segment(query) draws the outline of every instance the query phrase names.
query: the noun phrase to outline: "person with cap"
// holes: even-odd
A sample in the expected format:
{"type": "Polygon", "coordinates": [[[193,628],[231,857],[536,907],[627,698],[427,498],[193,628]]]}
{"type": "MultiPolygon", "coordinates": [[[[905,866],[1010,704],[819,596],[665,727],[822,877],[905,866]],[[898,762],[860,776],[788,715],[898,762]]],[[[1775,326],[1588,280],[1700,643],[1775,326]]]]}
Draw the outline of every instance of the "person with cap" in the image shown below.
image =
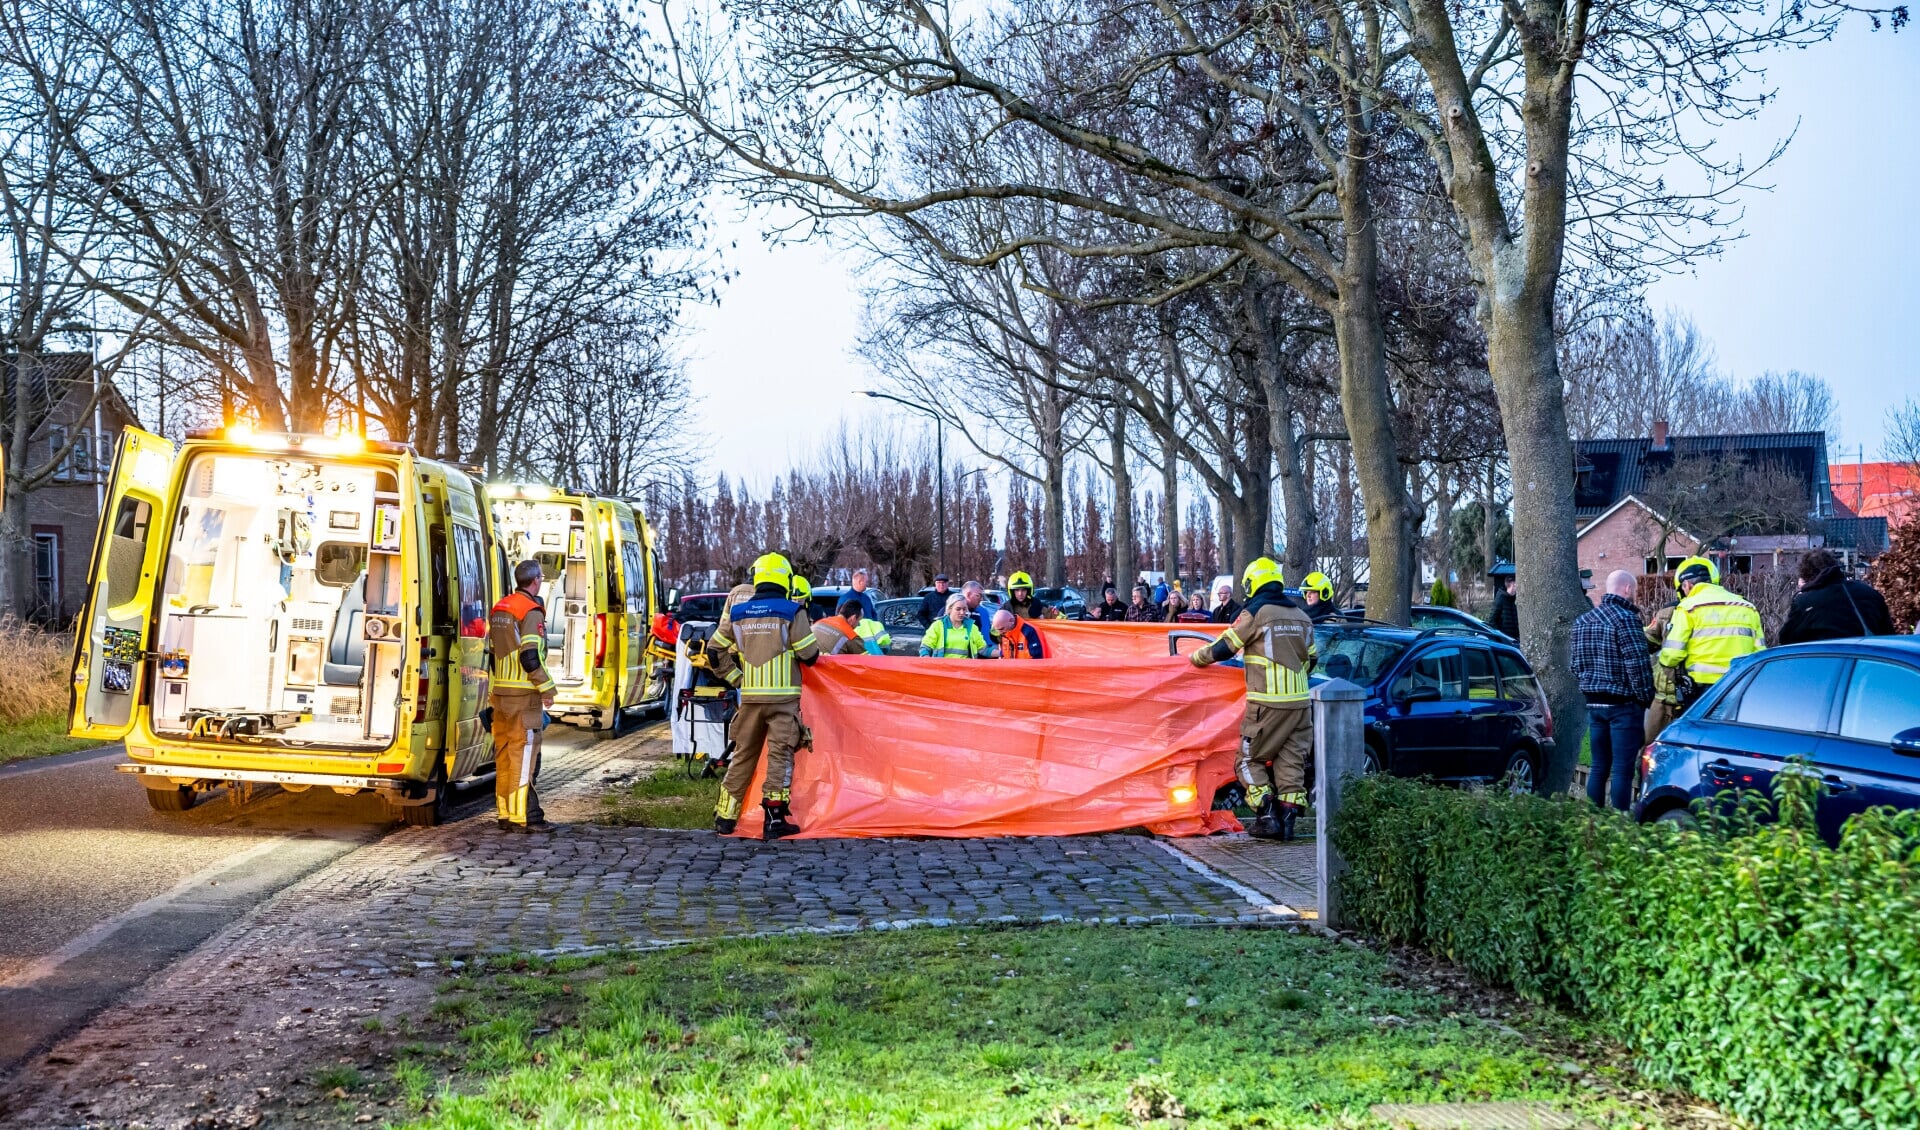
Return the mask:
{"type": "Polygon", "coordinates": [[[1144,581],[1134,588],[1132,601],[1125,610],[1124,620],[1128,622],[1156,622],[1162,620],[1162,612],[1151,596],[1152,590],[1144,581]]]}
{"type": "Polygon", "coordinates": [[[800,712],[800,665],[811,666],[820,654],[805,608],[789,598],[793,575],[789,562],[780,554],[768,553],[755,560],[752,572],[754,588],[751,598],[731,608],[731,620],[717,631],[707,650],[714,672],[739,692],[740,702],[730,728],[735,747],[715,810],[715,832],[724,835],[733,833],[764,746],[766,766],[762,803],[766,816],[763,837],[773,841],[799,832],[790,807],[794,757],[803,740],[800,712]]]}
{"type": "Polygon", "coordinates": [[[1127,605],[1118,599],[1116,586],[1108,582],[1103,588],[1101,601],[1088,610],[1088,619],[1102,621],[1121,621],[1125,619],[1127,605]]]}
{"type": "Polygon", "coordinates": [[[1312,741],[1308,680],[1317,658],[1312,620],[1285,595],[1283,568],[1270,558],[1262,557],[1247,566],[1241,582],[1248,603],[1214,644],[1196,650],[1189,661],[1196,667],[1204,667],[1243,654],[1247,701],[1241,725],[1242,742],[1235,770],[1249,805],[1258,813],[1248,832],[1258,838],[1292,840],[1297,819],[1307,806],[1306,769],[1312,741]]]}
{"type": "Polygon", "coordinates": [[[995,657],[996,653],[991,648],[964,596],[954,595],[949,599],[945,615],[929,627],[923,635],[919,652],[920,656],[944,659],[978,659],[995,657]]]}
{"type": "Polygon", "coordinates": [[[1719,569],[1707,558],[1696,556],[1685,559],[1677,570],[1675,584],[1682,597],[1674,612],[1658,658],[1660,664],[1673,670],[1679,693],[1678,707],[1682,713],[1703,690],[1725,677],[1733,661],[1764,649],[1763,628],[1756,606],[1719,585],[1719,569]]]}
{"type": "Polygon", "coordinates": [[[522,560],[514,569],[515,589],[493,605],[488,620],[488,646],[492,663],[489,702],[495,751],[496,822],[502,831],[531,832],[547,830],[535,787],[547,710],[555,700],[556,686],[545,666],[546,650],[544,603],[538,594],[544,577],[538,560],[522,560]]]}
{"type": "Polygon", "coordinates": [[[1339,618],[1340,613],[1333,600],[1334,589],[1330,580],[1324,573],[1316,571],[1307,575],[1300,584],[1306,612],[1315,624],[1339,618]]]}
{"type": "Polygon", "coordinates": [[[1044,642],[1038,630],[1023,617],[1008,608],[1003,608],[992,615],[992,636],[1000,659],[1047,659],[1044,642]]]}
{"type": "Polygon", "coordinates": [[[932,590],[921,595],[921,604],[919,610],[919,622],[924,626],[929,627],[945,615],[946,606],[952,595],[950,588],[950,578],[945,572],[939,572],[933,577],[932,590]]]}
{"type": "Polygon", "coordinates": [[[1243,605],[1233,597],[1234,590],[1230,581],[1223,579],[1216,590],[1214,607],[1210,616],[1210,622],[1220,624],[1230,624],[1238,617],[1243,605]]]}
{"type": "Polygon", "coordinates": [[[1503,561],[1490,569],[1489,574],[1495,589],[1493,603],[1487,624],[1516,642],[1519,638],[1519,627],[1516,598],[1516,576],[1514,566],[1503,561]]]}
{"type": "Polygon", "coordinates": [[[833,616],[812,623],[816,643],[823,656],[846,654],[879,654],[878,649],[868,647],[859,630],[864,620],[859,602],[850,595],[842,599],[833,616]]]}
{"type": "Polygon", "coordinates": [[[1033,582],[1030,574],[1024,571],[1016,571],[1008,580],[1009,601],[1005,607],[1023,619],[1034,620],[1060,617],[1059,613],[1052,607],[1034,595],[1033,582]]]}

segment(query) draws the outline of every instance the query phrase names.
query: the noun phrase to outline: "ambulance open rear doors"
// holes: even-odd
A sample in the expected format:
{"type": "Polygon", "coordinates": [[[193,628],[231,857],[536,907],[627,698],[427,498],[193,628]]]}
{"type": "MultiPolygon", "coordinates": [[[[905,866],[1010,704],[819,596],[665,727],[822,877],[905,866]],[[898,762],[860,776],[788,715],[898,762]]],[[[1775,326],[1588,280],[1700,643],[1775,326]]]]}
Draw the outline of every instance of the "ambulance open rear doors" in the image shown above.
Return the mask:
{"type": "Polygon", "coordinates": [[[319,785],[344,793],[374,790],[413,823],[434,823],[445,813],[449,781],[482,772],[492,753],[477,717],[485,696],[484,617],[498,588],[488,564],[489,526],[472,482],[456,468],[415,458],[405,446],[334,437],[194,434],[180,450],[159,436],[129,428],[123,437],[93,558],[90,597],[77,630],[69,725],[75,735],[128,742],[126,772],[140,775],[155,809],[184,810],[197,790],[232,783],[272,783],[296,792],[319,785]]]}
{"type": "Polygon", "coordinates": [[[654,618],[664,609],[651,527],[631,504],[620,500],[594,497],[591,501],[607,564],[608,596],[605,619],[607,646],[605,662],[610,673],[617,673],[617,696],[606,711],[602,724],[618,730],[625,718],[664,704],[671,682],[670,656],[652,647],[654,618]]]}

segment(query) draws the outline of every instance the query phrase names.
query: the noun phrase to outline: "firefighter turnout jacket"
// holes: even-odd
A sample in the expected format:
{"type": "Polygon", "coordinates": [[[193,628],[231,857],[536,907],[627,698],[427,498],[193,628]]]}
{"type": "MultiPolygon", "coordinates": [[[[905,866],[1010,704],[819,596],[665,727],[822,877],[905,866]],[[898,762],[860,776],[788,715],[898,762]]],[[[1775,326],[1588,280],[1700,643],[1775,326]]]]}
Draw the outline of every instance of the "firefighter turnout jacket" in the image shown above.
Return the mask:
{"type": "Polygon", "coordinates": [[[1194,653],[1194,666],[1205,666],[1243,654],[1248,701],[1255,704],[1282,707],[1306,707],[1309,695],[1308,676],[1317,658],[1312,619],[1282,594],[1262,589],[1213,644],[1194,653]]]}
{"type": "Polygon", "coordinates": [[[719,626],[707,650],[715,659],[714,672],[739,691],[742,703],[797,703],[800,693],[798,664],[812,664],[820,653],[806,610],[785,596],[779,585],[758,586],[751,598],[732,607],[729,620],[719,626]]]}
{"type": "Polygon", "coordinates": [[[812,626],[814,637],[821,655],[863,654],[866,650],[858,629],[842,616],[834,615],[815,622],[812,626]]]}
{"type": "Polygon", "coordinates": [[[491,686],[495,691],[518,691],[545,694],[553,693],[557,687],[544,666],[546,655],[544,606],[539,597],[516,589],[496,603],[490,612],[488,641],[493,663],[491,686]]]}
{"type": "Polygon", "coordinates": [[[1713,582],[1697,583],[1675,608],[1657,661],[1664,667],[1683,669],[1698,687],[1713,684],[1723,678],[1734,660],[1764,649],[1762,622],[1754,605],[1713,582]]]}

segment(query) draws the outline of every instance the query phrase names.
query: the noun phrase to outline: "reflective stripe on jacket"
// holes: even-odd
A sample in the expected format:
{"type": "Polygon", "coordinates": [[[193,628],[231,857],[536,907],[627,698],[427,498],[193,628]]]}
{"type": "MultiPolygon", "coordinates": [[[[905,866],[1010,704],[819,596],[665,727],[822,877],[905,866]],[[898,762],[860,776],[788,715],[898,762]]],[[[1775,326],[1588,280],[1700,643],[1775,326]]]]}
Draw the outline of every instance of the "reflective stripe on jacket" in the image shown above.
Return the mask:
{"type": "Polygon", "coordinates": [[[919,654],[924,657],[948,659],[972,659],[984,657],[988,651],[988,646],[976,623],[970,618],[962,626],[955,626],[950,619],[943,617],[928,628],[923,636],[919,654]]]}
{"type": "Polygon", "coordinates": [[[1659,657],[1660,665],[1684,669],[1696,684],[1709,685],[1724,677],[1733,661],[1764,649],[1763,626],[1755,606],[1718,585],[1705,583],[1697,585],[1675,608],[1659,657]]]}
{"type": "Polygon", "coordinates": [[[494,605],[489,616],[488,644],[493,661],[491,685],[495,690],[549,693],[557,689],[545,666],[547,647],[545,637],[544,607],[539,598],[516,589],[494,605]],[[537,660],[530,669],[523,664],[523,657],[531,649],[537,660]]]}
{"type": "Polygon", "coordinates": [[[718,628],[708,649],[718,648],[728,658],[714,667],[728,683],[739,690],[742,701],[783,702],[798,700],[800,689],[797,663],[812,663],[820,654],[807,614],[798,603],[780,596],[756,594],[753,598],[732,607],[729,621],[718,628]]]}
{"type": "Polygon", "coordinates": [[[863,617],[855,629],[867,653],[876,655],[881,654],[884,648],[891,646],[892,640],[884,625],[876,618],[863,617]]]}
{"type": "Polygon", "coordinates": [[[1318,653],[1311,619],[1284,597],[1250,602],[1251,611],[1243,610],[1215,643],[1202,651],[1214,662],[1239,651],[1243,657],[1248,701],[1257,704],[1294,707],[1304,706],[1309,699],[1309,673],[1318,653]]]}
{"type": "Polygon", "coordinates": [[[999,657],[1005,659],[1041,659],[1046,657],[1043,642],[1039,632],[1023,618],[1016,617],[1015,625],[999,636],[999,657]]]}

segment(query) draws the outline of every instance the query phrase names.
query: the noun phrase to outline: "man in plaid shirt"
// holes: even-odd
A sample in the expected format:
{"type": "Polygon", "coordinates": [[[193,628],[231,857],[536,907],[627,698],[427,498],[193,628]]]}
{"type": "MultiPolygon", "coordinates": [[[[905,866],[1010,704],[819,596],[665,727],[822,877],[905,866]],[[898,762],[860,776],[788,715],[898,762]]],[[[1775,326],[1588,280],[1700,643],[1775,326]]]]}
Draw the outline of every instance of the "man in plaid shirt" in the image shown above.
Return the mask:
{"type": "Polygon", "coordinates": [[[1606,593],[1598,606],[1576,619],[1571,630],[1571,665],[1588,706],[1591,760],[1587,791],[1591,801],[1625,811],[1630,803],[1636,758],[1644,742],[1644,711],[1654,698],[1653,676],[1639,612],[1631,598],[1636,588],[1633,576],[1625,571],[1615,571],[1607,577],[1606,593]]]}

